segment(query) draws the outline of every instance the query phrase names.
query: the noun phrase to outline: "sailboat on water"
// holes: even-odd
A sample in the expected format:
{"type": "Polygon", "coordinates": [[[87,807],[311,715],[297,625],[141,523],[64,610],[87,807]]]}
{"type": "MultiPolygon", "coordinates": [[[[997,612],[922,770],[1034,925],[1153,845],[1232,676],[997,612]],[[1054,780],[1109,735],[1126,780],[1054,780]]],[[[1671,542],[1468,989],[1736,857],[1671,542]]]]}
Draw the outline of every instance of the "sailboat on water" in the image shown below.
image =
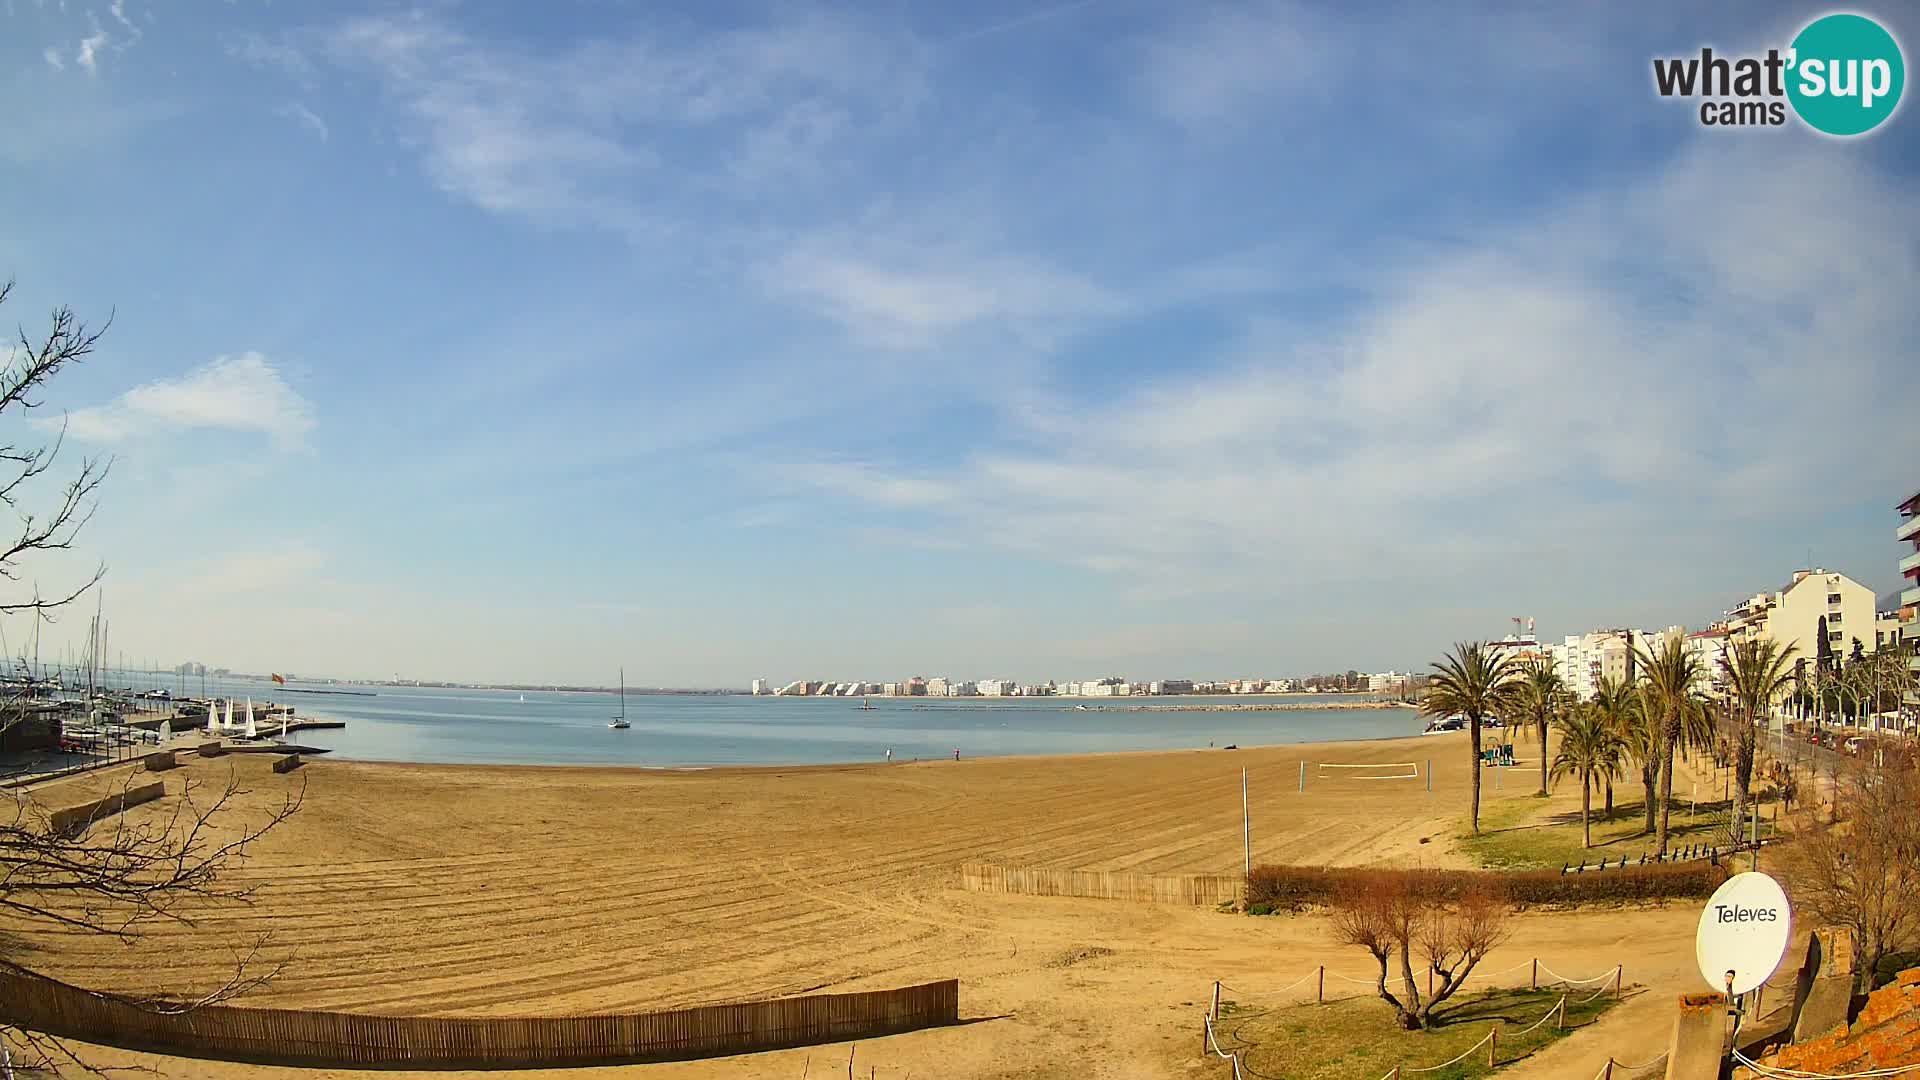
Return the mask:
{"type": "Polygon", "coordinates": [[[622,730],[629,729],[631,726],[626,717],[624,703],[624,668],[620,672],[620,711],[618,715],[610,720],[608,724],[609,729],[622,730]]]}

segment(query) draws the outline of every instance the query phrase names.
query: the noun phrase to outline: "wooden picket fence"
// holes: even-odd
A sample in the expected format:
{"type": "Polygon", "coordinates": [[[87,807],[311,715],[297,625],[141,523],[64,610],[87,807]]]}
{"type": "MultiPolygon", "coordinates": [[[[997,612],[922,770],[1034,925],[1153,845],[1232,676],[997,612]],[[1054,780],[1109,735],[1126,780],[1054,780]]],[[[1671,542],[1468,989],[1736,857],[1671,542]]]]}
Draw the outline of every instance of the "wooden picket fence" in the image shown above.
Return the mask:
{"type": "Polygon", "coordinates": [[[27,1029],[125,1048],[215,1059],[312,1066],[523,1067],[695,1059],[892,1034],[958,1022],[958,981],[948,980],[895,989],[845,994],[823,994],[637,1014],[506,1018],[387,1016],[219,1005],[172,1013],[116,996],[85,990],[24,970],[0,967],[0,1016],[27,1029]]]}
{"type": "Polygon", "coordinates": [[[1136,873],[1005,866],[975,863],[962,865],[962,885],[965,890],[986,893],[1079,897],[1208,906],[1241,900],[1245,879],[1227,875],[1148,875],[1136,873]]]}

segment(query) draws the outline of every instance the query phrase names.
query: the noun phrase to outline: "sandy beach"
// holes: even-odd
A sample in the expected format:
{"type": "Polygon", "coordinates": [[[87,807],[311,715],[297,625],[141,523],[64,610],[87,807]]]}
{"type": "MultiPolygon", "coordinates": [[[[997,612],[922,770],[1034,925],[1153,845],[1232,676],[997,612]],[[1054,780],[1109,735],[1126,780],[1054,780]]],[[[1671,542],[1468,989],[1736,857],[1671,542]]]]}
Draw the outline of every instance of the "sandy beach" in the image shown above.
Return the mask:
{"type": "MultiPolygon", "coordinates": [[[[961,862],[1173,873],[1237,873],[1241,867],[1240,769],[1248,769],[1255,862],[1465,865],[1452,840],[1462,820],[1469,769],[1463,735],[1254,749],[924,762],[879,766],[696,770],[398,765],[317,760],[291,776],[272,775],[264,757],[196,759],[168,776],[169,798],[130,813],[162,814],[188,775],[213,789],[235,770],[249,790],[236,818],[256,817],[304,782],[304,808],[263,842],[231,880],[259,886],[254,906],[197,910],[193,925],[152,923],[134,943],[41,932],[22,933],[24,963],[84,987],[188,993],[224,980],[235,951],[266,932],[287,969],[247,1003],[395,1014],[510,1015],[631,1011],[827,990],[875,989],[949,976],[962,979],[962,1015],[980,1022],[865,1044],[862,1061],[890,1076],[1214,1076],[1196,1057],[1197,1009],[1218,977],[1248,1000],[1286,1000],[1280,989],[1317,965],[1364,976],[1366,956],[1330,945],[1320,918],[1257,918],[1157,904],[974,895],[957,887],[961,862]],[[1318,762],[1422,762],[1432,757],[1435,792],[1421,780],[1321,779],[1318,762]]],[[[1619,963],[1666,1008],[1672,994],[1691,989],[1691,908],[1524,914],[1490,970],[1540,957],[1567,975],[1590,975],[1619,963]]],[[[844,1061],[844,1049],[815,1048],[703,1063],[569,1071],[565,1075],[798,1076],[804,1059],[844,1061]]],[[[1666,1031],[1620,1020],[1616,1040],[1622,1059],[1657,1054],[1666,1031]]],[[[192,1062],[191,1075],[356,1075],[192,1062]]]]}

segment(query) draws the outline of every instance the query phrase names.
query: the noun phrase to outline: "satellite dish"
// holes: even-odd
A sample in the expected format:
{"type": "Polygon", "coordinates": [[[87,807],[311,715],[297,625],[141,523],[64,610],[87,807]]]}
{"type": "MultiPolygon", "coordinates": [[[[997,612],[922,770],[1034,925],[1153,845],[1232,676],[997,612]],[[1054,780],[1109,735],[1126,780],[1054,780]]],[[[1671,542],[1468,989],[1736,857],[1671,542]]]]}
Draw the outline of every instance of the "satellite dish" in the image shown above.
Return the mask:
{"type": "Polygon", "coordinates": [[[1702,977],[1716,992],[1728,992],[1728,975],[1732,976],[1731,994],[1740,995],[1757,988],[1774,974],[1785,954],[1791,935],[1791,909],[1781,885],[1768,875],[1754,871],[1733,875],[1715,891],[1702,913],[1696,936],[1696,957],[1702,977]]]}

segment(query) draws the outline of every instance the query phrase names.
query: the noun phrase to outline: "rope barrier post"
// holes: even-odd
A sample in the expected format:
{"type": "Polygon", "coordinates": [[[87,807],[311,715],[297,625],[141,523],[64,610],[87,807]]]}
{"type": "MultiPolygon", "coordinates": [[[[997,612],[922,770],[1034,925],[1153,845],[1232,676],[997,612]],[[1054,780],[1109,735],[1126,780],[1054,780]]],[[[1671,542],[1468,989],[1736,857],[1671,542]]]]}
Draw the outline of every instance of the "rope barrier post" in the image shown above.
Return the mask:
{"type": "Polygon", "coordinates": [[[1537,957],[1532,960],[1532,972],[1530,982],[1530,989],[1534,990],[1538,990],[1538,970],[1539,966],[1537,957]]]}
{"type": "Polygon", "coordinates": [[[1212,1052],[1212,1046],[1210,1024],[1208,1020],[1203,1013],[1202,1052],[1203,1057],[1212,1052]]]}
{"type": "Polygon", "coordinates": [[[1318,968],[1318,982],[1316,994],[1316,1004],[1324,1004],[1324,992],[1325,970],[1324,963],[1318,968]]]}
{"type": "Polygon", "coordinates": [[[1614,996],[1617,1003],[1620,999],[1621,995],[1621,984],[1623,972],[1623,965],[1617,965],[1616,970],[1614,988],[1614,996]]]}
{"type": "Polygon", "coordinates": [[[1219,1009],[1221,984],[1217,979],[1214,985],[1211,1008],[1209,1014],[1209,1019],[1217,1019],[1219,1015],[1219,1009]]]}
{"type": "Polygon", "coordinates": [[[1610,1056],[1604,1067],[1600,1080],[1612,1080],[1614,1063],[1613,1059],[1610,1056]]]}
{"type": "Polygon", "coordinates": [[[1566,995],[1563,995],[1557,1007],[1557,1015],[1555,1025],[1556,1030],[1564,1030],[1565,1026],[1565,1007],[1567,999],[1566,995]]]}
{"type": "Polygon", "coordinates": [[[1490,1069],[1497,1066],[1498,1040],[1498,1023],[1490,1031],[1488,1064],[1490,1069]]]}

